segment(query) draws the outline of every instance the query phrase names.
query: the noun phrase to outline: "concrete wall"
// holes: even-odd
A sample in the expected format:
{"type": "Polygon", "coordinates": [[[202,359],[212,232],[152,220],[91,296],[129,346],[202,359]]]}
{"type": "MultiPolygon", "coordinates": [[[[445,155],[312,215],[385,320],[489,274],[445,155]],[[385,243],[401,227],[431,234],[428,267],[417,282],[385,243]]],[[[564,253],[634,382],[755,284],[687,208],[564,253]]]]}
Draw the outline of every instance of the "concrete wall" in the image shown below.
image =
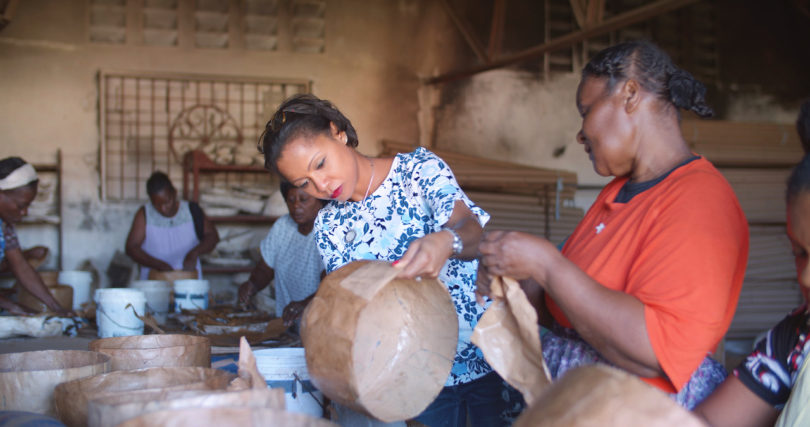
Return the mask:
{"type": "MultiPolygon", "coordinates": [[[[137,204],[103,201],[99,197],[99,145],[97,72],[105,70],[310,79],[316,95],[332,100],[353,120],[360,137],[360,152],[376,154],[380,139],[425,143],[432,141],[436,147],[531,165],[576,171],[580,183],[591,188],[603,185],[608,178],[598,177],[574,136],[581,125],[574,100],[579,74],[556,74],[548,81],[527,71],[502,69],[480,74],[472,78],[427,88],[420,85],[420,78],[476,65],[476,60],[438,3],[430,0],[327,0],[324,54],[297,54],[283,48],[273,52],[100,45],[87,42],[87,1],[29,0],[21,2],[11,23],[0,32],[0,130],[0,156],[19,155],[33,162],[51,162],[57,147],[63,151],[65,170],[63,178],[64,268],[75,268],[86,259],[103,272],[116,248],[121,250],[137,204]]],[[[791,122],[797,113],[790,107],[776,107],[769,96],[741,93],[723,102],[728,107],[724,119],[791,122]]],[[[46,229],[20,233],[25,246],[54,238],[46,229]]],[[[587,208],[596,190],[580,190],[577,205],[587,208]]]]}
{"type": "Polygon", "coordinates": [[[472,154],[535,166],[576,171],[581,183],[603,183],[604,179],[594,173],[589,160],[575,138],[580,126],[580,117],[575,104],[575,96],[580,77],[573,73],[555,75],[547,82],[537,75],[528,72],[503,69],[490,71],[476,76],[470,80],[454,84],[457,88],[448,88],[447,100],[438,111],[436,145],[442,148],[463,151],[472,154]]]}
{"type": "MultiPolygon", "coordinates": [[[[63,237],[65,244],[64,269],[75,268],[87,259],[103,273],[116,249],[122,250],[137,204],[100,200],[98,101],[97,73],[101,70],[140,71],[308,79],[312,81],[314,94],[334,101],[354,123],[360,138],[360,151],[374,155],[378,149],[378,141],[385,138],[416,142],[419,137],[417,119],[419,78],[453,60],[459,37],[438,5],[429,0],[328,0],[326,10],[326,50],[320,54],[291,53],[290,49],[268,52],[90,44],[87,40],[87,5],[86,1],[29,0],[20,2],[13,20],[0,34],[0,133],[0,157],[18,155],[32,162],[52,162],[57,148],[62,150],[65,166],[63,176],[63,237]]],[[[47,231],[25,229],[20,234],[24,246],[33,246],[41,238],[48,240],[47,231]]]]}

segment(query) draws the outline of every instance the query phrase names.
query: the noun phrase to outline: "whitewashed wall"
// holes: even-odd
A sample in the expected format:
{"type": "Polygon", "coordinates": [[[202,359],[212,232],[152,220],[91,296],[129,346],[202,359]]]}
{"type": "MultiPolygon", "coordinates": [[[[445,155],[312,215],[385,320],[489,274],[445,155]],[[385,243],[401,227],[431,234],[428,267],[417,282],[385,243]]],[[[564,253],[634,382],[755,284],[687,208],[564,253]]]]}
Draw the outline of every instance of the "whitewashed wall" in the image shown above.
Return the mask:
{"type": "MultiPolygon", "coordinates": [[[[417,0],[328,0],[326,11],[326,46],[323,54],[293,53],[289,51],[265,52],[90,44],[86,39],[87,3],[82,0],[29,0],[20,2],[12,21],[0,34],[0,157],[17,155],[36,163],[52,163],[57,147],[63,152],[63,238],[65,243],[64,268],[72,269],[89,259],[101,273],[106,269],[115,250],[122,249],[137,204],[103,201],[99,197],[99,145],[97,73],[101,70],[134,71],[308,79],[313,82],[313,92],[336,103],[354,123],[361,139],[360,150],[373,155],[378,149],[378,141],[385,138],[417,142],[419,135],[417,120],[419,76],[428,74],[433,68],[452,60],[460,38],[436,2],[417,0]]],[[[25,248],[49,239],[45,231],[21,231],[25,248]]]]}

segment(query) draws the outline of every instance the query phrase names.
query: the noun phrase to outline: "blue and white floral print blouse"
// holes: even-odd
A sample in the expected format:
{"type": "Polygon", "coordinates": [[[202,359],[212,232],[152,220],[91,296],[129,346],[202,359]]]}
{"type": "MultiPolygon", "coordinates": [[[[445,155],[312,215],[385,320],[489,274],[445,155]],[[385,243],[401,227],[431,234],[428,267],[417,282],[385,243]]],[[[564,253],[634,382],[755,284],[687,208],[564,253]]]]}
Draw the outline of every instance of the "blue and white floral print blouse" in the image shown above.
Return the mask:
{"type": "MultiPolygon", "coordinates": [[[[330,202],[320,211],[315,223],[316,239],[327,272],[331,272],[352,261],[366,259],[393,261],[402,257],[411,242],[430,233],[438,231],[450,218],[456,200],[461,200],[470,208],[483,227],[491,217],[470,200],[459,186],[449,166],[435,154],[424,148],[419,148],[413,152],[398,154],[385,180],[371,195],[359,202],[330,202]]],[[[485,361],[481,350],[469,341],[474,328],[485,309],[476,303],[474,291],[478,261],[463,261],[451,258],[443,267],[438,277],[448,288],[454,302],[459,323],[459,339],[453,367],[446,383],[447,386],[470,382],[492,371],[485,361]]]]}

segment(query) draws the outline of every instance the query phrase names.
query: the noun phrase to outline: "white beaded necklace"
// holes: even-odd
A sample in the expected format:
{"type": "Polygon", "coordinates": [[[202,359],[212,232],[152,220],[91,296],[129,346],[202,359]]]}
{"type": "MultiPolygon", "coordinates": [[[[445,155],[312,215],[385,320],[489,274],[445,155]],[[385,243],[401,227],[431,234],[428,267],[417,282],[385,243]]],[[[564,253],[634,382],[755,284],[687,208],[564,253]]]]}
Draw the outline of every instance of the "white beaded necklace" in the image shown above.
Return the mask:
{"type": "Polygon", "coordinates": [[[369,160],[371,167],[371,177],[366,191],[364,197],[360,200],[365,200],[365,199],[368,195],[374,179],[375,175],[374,164],[371,158],[369,158],[369,160]]]}
{"type": "MultiPolygon", "coordinates": [[[[371,158],[369,158],[369,162],[371,167],[371,177],[368,184],[367,189],[362,199],[357,202],[361,202],[365,200],[368,196],[373,182],[375,177],[375,173],[374,164],[371,158]]],[[[345,236],[344,240],[347,244],[352,242],[356,236],[356,232],[352,229],[350,229],[345,236]]]]}

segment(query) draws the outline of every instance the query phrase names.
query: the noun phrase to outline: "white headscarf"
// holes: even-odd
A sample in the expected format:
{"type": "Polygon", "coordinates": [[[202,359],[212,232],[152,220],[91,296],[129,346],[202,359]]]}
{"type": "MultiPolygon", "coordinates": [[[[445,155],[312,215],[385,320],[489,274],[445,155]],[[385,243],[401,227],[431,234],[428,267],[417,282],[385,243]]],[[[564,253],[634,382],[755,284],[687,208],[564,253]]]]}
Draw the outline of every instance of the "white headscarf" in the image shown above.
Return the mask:
{"type": "Polygon", "coordinates": [[[26,163],[16,169],[3,179],[0,179],[0,190],[9,190],[25,186],[37,180],[38,178],[37,174],[33,166],[29,163],[26,163]]]}

